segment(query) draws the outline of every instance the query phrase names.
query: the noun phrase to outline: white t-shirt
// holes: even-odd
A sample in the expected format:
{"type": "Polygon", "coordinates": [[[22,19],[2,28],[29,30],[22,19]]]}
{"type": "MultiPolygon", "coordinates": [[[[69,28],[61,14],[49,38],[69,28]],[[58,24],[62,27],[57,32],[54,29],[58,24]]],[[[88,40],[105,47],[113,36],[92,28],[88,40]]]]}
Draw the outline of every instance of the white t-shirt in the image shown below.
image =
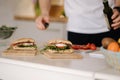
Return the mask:
{"type": "MultiPolygon", "coordinates": [[[[64,1],[65,6],[64,4],[66,14],[68,18],[67,29],[69,31],[80,33],[89,33],[87,34],[95,33],[99,33],[108,31],[107,24],[104,17],[103,10],[103,3],[102,1],[104,0],[64,0],[65,2],[64,1]]],[[[116,0],[108,0],[109,2],[109,4],[112,8],[114,5],[114,1],[116,0]]]]}

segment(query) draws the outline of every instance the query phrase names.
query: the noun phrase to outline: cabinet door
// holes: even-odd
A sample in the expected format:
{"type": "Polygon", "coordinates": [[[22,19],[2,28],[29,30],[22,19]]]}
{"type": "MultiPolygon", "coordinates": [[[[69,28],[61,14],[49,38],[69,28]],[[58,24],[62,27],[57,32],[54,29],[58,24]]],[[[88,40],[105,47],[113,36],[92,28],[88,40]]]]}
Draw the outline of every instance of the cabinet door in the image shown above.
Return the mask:
{"type": "Polygon", "coordinates": [[[0,80],[3,80],[3,75],[0,71],[0,80]]]}
{"type": "Polygon", "coordinates": [[[0,62],[0,80],[4,80],[3,68],[2,64],[0,62]]]}
{"type": "Polygon", "coordinates": [[[10,64],[3,64],[1,65],[2,67],[1,66],[2,71],[0,71],[4,74],[3,79],[4,80],[93,80],[93,78],[89,77],[82,76],[78,75],[75,75],[67,73],[52,71],[50,70],[38,69],[30,67],[21,66],[10,64]]]}

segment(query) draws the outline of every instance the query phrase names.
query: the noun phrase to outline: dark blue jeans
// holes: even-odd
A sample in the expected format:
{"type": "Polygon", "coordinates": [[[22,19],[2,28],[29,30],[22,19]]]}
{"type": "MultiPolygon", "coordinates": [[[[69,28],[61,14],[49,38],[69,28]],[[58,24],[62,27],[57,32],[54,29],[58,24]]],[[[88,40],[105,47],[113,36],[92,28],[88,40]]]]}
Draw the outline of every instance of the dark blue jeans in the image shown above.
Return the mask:
{"type": "Polygon", "coordinates": [[[68,40],[69,40],[74,44],[79,44],[83,45],[81,44],[93,43],[97,46],[100,47],[101,46],[101,42],[104,37],[110,37],[116,40],[117,41],[119,37],[120,39],[120,29],[117,29],[117,30],[106,32],[94,34],[85,34],[72,32],[68,31],[68,40]]]}

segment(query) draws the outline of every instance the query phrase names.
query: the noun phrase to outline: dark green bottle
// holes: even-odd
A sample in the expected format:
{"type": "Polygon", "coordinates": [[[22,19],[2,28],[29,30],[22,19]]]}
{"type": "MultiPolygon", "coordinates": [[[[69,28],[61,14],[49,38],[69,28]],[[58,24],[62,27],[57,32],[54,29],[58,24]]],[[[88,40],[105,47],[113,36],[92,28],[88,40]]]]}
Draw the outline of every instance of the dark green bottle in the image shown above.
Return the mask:
{"type": "Polygon", "coordinates": [[[113,22],[113,20],[111,18],[113,14],[113,10],[112,9],[109,5],[108,0],[103,0],[104,10],[103,8],[103,13],[104,13],[107,24],[109,30],[113,30],[113,27],[112,29],[111,25],[113,22]]]}

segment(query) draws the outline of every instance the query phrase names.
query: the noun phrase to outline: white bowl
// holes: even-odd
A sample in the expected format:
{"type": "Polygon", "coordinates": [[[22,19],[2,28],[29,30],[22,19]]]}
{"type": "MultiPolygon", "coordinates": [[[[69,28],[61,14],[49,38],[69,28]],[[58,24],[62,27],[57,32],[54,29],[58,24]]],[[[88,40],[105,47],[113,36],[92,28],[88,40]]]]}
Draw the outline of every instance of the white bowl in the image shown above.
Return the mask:
{"type": "Polygon", "coordinates": [[[107,63],[114,68],[120,71],[120,52],[115,52],[105,49],[102,47],[100,48],[104,55],[107,63]]]}

